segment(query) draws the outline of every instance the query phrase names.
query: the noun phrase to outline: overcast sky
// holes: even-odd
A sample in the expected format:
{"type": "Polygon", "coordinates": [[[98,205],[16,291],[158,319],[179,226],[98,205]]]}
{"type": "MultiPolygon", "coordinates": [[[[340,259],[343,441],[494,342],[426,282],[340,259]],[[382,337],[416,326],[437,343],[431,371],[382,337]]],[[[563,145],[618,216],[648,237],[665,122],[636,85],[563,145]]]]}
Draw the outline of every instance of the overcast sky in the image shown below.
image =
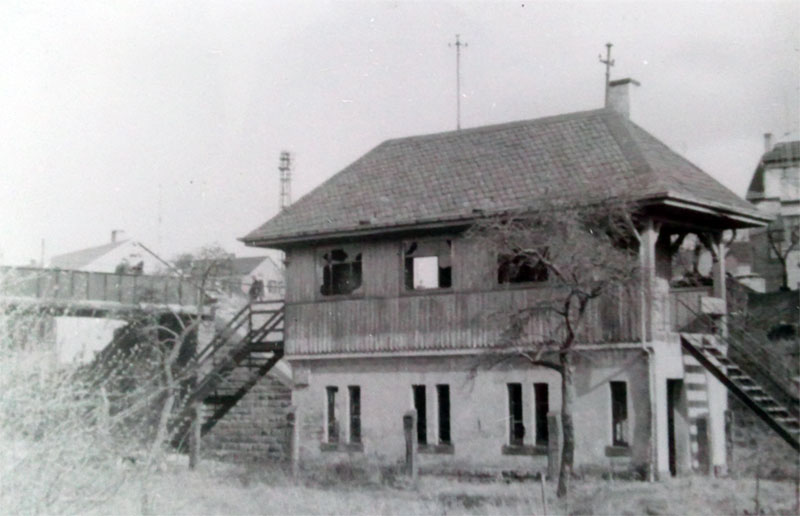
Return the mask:
{"type": "Polygon", "coordinates": [[[612,78],[633,77],[641,82],[632,99],[632,119],[742,196],[763,149],[763,132],[771,131],[779,138],[800,125],[800,2],[629,3],[605,2],[375,2],[121,1],[49,2],[3,0],[0,7],[0,263],[24,263],[39,258],[41,239],[46,241],[46,257],[108,242],[111,229],[120,229],[168,257],[215,242],[241,254],[255,253],[235,241],[278,211],[278,157],[283,148],[294,156],[293,198],[298,198],[385,139],[455,129],[455,51],[448,45],[458,32],[469,45],[462,53],[462,127],[471,127],[602,107],[604,67],[597,60],[607,41],[614,42],[612,78]]]}

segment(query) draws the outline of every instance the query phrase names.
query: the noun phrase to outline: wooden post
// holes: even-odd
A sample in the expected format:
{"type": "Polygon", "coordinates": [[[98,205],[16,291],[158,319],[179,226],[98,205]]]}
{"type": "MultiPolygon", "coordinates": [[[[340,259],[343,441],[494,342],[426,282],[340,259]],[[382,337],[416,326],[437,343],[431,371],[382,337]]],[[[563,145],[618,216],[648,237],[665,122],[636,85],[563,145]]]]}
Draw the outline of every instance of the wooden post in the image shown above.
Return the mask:
{"type": "Polygon", "coordinates": [[[192,417],[192,422],[189,439],[189,469],[195,469],[199,463],[200,459],[201,429],[202,425],[201,412],[201,403],[194,403],[194,409],[192,417]]]}
{"type": "Polygon", "coordinates": [[[406,448],[405,465],[407,474],[416,482],[418,475],[418,459],[417,455],[418,449],[415,432],[417,424],[417,415],[416,410],[410,410],[403,415],[403,425],[406,448]]]}
{"type": "Polygon", "coordinates": [[[719,332],[723,338],[727,338],[728,334],[727,319],[727,303],[726,280],[726,265],[725,261],[726,251],[726,243],[724,242],[722,232],[715,232],[712,235],[713,254],[717,257],[712,266],[713,286],[713,293],[715,297],[722,299],[725,309],[719,320],[719,332]]]}
{"type": "Polygon", "coordinates": [[[547,476],[552,480],[557,479],[560,471],[561,451],[562,443],[563,439],[562,435],[561,416],[560,412],[550,412],[547,414],[548,434],[548,459],[547,476]]]}
{"type": "Polygon", "coordinates": [[[299,426],[297,423],[297,407],[293,405],[290,406],[287,414],[288,434],[289,440],[288,438],[290,468],[292,479],[296,479],[298,475],[299,457],[299,426]]]}
{"type": "Polygon", "coordinates": [[[730,472],[733,464],[734,454],[734,443],[733,439],[734,421],[734,417],[733,413],[730,409],[725,411],[725,433],[726,455],[726,463],[727,471],[730,472]]]}

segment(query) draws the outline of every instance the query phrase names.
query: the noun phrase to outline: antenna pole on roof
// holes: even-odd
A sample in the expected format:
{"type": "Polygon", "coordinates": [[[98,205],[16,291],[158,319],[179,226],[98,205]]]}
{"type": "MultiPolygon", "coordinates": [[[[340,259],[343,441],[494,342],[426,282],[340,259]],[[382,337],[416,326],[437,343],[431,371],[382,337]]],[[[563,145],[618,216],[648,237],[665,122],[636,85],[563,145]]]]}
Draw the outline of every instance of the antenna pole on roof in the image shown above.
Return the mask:
{"type": "Polygon", "coordinates": [[[603,64],[605,64],[606,71],[605,74],[605,107],[609,107],[609,94],[610,72],[610,68],[614,65],[614,61],[611,57],[611,49],[613,45],[610,42],[606,44],[607,52],[606,59],[604,60],[601,55],[598,55],[599,61],[603,64]]]}
{"type": "Polygon", "coordinates": [[[460,57],[461,47],[465,47],[468,46],[467,43],[460,42],[460,35],[456,33],[456,39],[454,43],[448,45],[456,48],[456,75],[457,97],[457,130],[460,130],[460,123],[461,117],[460,102],[461,98],[460,87],[460,57]]]}
{"type": "Polygon", "coordinates": [[[291,154],[287,151],[282,151],[280,155],[279,169],[280,175],[280,210],[283,211],[291,202],[291,154]]]}

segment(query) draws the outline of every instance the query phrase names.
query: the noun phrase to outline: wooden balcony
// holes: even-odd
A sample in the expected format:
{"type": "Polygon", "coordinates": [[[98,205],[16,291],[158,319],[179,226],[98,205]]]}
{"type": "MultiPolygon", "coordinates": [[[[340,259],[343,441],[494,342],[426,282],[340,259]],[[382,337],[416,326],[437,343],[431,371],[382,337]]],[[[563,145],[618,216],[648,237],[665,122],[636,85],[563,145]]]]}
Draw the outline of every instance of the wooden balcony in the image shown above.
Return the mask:
{"type": "MultiPolygon", "coordinates": [[[[506,290],[459,292],[440,292],[389,297],[369,297],[286,304],[286,316],[290,330],[287,340],[287,355],[307,355],[353,353],[442,351],[447,350],[478,350],[496,347],[502,330],[508,323],[508,315],[521,308],[539,305],[545,299],[554,298],[552,290],[547,288],[511,288],[506,290]]],[[[638,292],[620,291],[592,301],[578,330],[578,341],[587,344],[635,342],[640,338],[640,310],[638,292]]],[[[545,309],[538,309],[527,328],[529,341],[551,341],[563,334],[563,323],[558,315],[545,309]]]]}
{"type": "Polygon", "coordinates": [[[123,307],[160,306],[178,308],[192,307],[197,304],[199,288],[177,277],[146,275],[119,274],[25,267],[6,267],[0,267],[0,300],[5,305],[36,304],[62,308],[71,306],[78,310],[89,310],[93,308],[105,310],[123,307]]]}

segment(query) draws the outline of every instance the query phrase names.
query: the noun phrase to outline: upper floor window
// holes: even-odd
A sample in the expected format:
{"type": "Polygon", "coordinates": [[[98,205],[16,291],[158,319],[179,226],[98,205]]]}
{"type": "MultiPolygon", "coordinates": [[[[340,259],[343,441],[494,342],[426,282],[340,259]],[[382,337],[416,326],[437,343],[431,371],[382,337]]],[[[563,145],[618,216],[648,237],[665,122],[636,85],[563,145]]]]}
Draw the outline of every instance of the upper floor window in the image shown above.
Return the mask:
{"type": "Polygon", "coordinates": [[[404,282],[407,290],[419,290],[445,288],[450,288],[452,284],[451,240],[429,240],[427,241],[415,241],[407,242],[404,246],[404,282]]]}
{"type": "MultiPolygon", "coordinates": [[[[548,280],[548,269],[541,259],[538,257],[519,252],[520,253],[502,253],[498,255],[498,283],[502,284],[508,283],[543,282],[548,280]]],[[[541,252],[543,257],[547,257],[547,249],[541,252]]]]}
{"type": "Polygon", "coordinates": [[[320,291],[323,296],[353,294],[362,286],[362,255],[359,249],[352,246],[328,249],[321,254],[322,274],[322,284],[320,291]]]}

